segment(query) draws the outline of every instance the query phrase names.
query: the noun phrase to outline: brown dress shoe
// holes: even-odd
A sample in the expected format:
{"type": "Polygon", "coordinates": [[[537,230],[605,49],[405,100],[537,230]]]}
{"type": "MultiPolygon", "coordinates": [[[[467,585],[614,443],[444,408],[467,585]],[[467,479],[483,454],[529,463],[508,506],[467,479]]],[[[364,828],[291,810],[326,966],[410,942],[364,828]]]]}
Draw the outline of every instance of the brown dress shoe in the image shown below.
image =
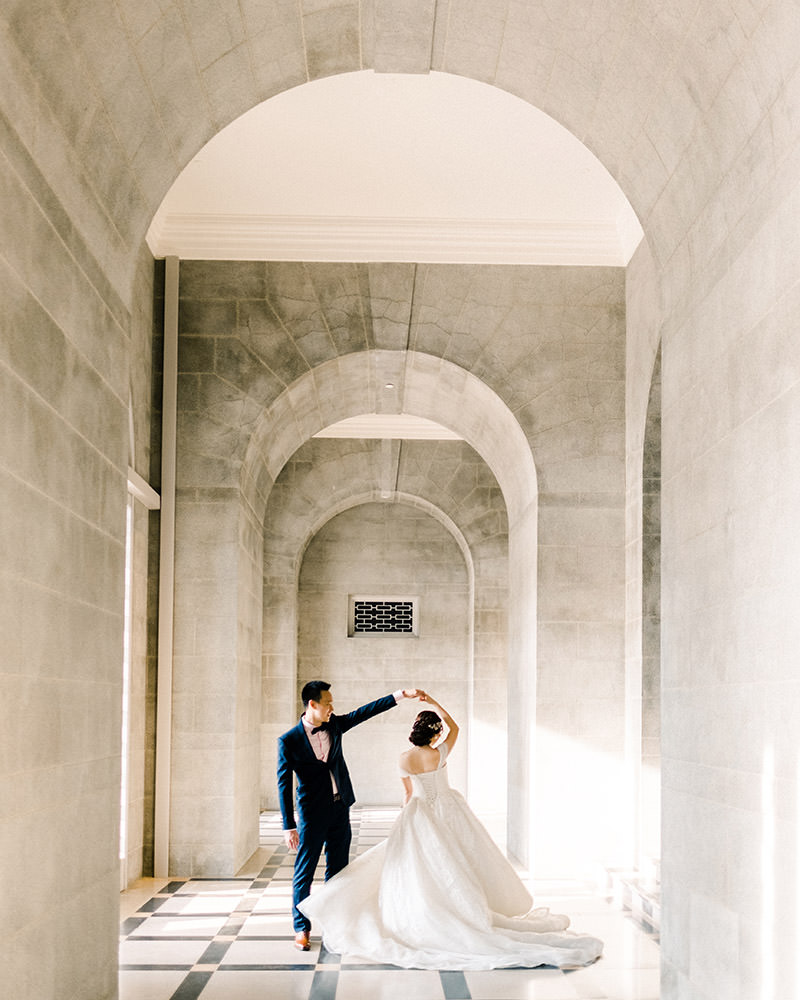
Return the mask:
{"type": "Polygon", "coordinates": [[[296,948],[302,951],[310,951],[309,936],[308,932],[303,931],[297,933],[295,937],[294,944],[296,948]]]}

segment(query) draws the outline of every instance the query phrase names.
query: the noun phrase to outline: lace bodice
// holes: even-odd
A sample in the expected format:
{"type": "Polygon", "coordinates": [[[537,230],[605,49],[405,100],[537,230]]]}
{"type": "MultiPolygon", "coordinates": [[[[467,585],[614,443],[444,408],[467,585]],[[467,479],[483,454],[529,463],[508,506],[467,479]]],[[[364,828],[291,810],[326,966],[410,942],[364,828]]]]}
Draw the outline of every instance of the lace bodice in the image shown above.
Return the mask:
{"type": "Polygon", "coordinates": [[[449,786],[446,768],[440,767],[437,771],[409,775],[412,785],[412,798],[423,798],[431,805],[438,799],[439,795],[449,790],[449,786]]]}

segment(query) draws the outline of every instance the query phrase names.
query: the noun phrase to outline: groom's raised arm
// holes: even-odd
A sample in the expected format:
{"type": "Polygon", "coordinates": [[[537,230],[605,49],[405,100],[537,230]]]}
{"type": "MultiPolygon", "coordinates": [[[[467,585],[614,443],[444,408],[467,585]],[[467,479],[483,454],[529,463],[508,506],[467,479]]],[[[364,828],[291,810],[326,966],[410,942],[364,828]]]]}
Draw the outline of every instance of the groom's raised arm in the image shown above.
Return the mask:
{"type": "Polygon", "coordinates": [[[342,733],[365,721],[394,707],[402,700],[409,698],[418,698],[422,692],[415,689],[401,689],[392,694],[362,706],[342,716],[336,716],[336,720],[342,733]]]}

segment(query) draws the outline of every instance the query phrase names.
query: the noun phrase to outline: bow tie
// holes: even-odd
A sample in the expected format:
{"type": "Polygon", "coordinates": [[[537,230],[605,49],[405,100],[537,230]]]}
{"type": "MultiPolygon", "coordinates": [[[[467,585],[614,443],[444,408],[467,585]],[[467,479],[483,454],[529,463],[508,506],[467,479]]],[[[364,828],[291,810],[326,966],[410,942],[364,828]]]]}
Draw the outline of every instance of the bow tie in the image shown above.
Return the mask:
{"type": "Polygon", "coordinates": [[[316,727],[312,728],[311,733],[312,735],[317,733],[321,731],[326,731],[328,728],[328,723],[322,723],[321,725],[316,727]]]}

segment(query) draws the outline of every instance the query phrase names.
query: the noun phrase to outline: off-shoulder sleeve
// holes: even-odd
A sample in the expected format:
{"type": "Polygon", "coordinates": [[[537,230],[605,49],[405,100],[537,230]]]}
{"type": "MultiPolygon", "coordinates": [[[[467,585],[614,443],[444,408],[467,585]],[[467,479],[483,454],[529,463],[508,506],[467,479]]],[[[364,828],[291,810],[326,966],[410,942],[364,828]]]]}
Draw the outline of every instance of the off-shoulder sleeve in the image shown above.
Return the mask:
{"type": "Polygon", "coordinates": [[[439,752],[440,758],[438,767],[440,768],[444,766],[447,757],[449,752],[449,748],[447,744],[443,742],[437,748],[439,752]]]}

